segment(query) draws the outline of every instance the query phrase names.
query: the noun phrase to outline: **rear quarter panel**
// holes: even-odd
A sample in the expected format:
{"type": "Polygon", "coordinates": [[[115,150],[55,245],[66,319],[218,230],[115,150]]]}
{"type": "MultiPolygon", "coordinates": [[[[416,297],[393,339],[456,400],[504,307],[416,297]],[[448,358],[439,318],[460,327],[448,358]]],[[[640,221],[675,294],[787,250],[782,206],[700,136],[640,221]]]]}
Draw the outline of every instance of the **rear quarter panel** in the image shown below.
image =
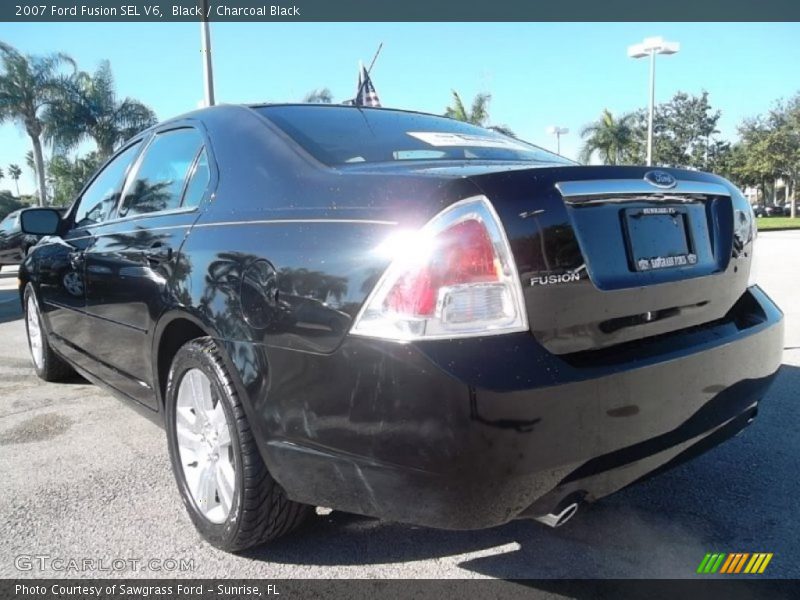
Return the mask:
{"type": "Polygon", "coordinates": [[[332,352],[342,340],[366,297],[392,258],[376,249],[397,229],[417,228],[448,204],[478,192],[469,180],[432,178],[406,173],[351,172],[324,167],[306,155],[251,109],[229,107],[225,110],[209,112],[205,123],[213,144],[219,175],[216,192],[189,234],[181,252],[191,273],[187,276],[188,303],[197,316],[212,327],[221,338],[321,353],[332,352]]]}
{"type": "MultiPolygon", "coordinates": [[[[325,168],[293,148],[259,116],[244,108],[234,115],[212,110],[204,120],[212,143],[219,176],[216,191],[187,236],[180,253],[185,267],[181,281],[174,281],[173,288],[180,291],[180,307],[164,316],[157,330],[162,330],[170,318],[187,317],[220,342],[262,454],[270,467],[274,466],[268,442],[282,430],[281,421],[287,410],[302,409],[302,403],[271,387],[285,388],[287,379],[295,389],[320,378],[306,371],[314,362],[303,359],[334,353],[345,338],[361,306],[392,258],[376,250],[391,234],[405,228],[417,228],[450,203],[477,193],[477,188],[465,178],[441,178],[403,173],[354,173],[325,168]],[[277,380],[272,369],[281,370],[277,380]]],[[[329,373],[336,378],[347,374],[329,373]]]]}

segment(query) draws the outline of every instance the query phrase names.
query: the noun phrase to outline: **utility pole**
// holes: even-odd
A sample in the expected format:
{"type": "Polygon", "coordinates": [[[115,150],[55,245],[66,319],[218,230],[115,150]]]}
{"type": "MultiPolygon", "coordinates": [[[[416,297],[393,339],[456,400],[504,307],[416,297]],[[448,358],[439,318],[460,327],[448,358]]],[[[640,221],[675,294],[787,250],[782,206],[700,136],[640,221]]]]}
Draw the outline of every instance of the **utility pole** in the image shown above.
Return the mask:
{"type": "Polygon", "coordinates": [[[651,166],[653,159],[653,128],[655,96],[655,58],[657,54],[661,54],[668,55],[677,53],[680,49],[680,44],[676,42],[669,42],[660,37],[645,38],[642,43],[632,45],[628,49],[628,56],[632,58],[637,58],[650,57],[649,96],[648,125],[647,150],[647,166],[651,166]]]}
{"type": "Polygon", "coordinates": [[[646,162],[647,166],[651,166],[653,157],[653,139],[654,117],[655,95],[655,68],[656,64],[655,59],[656,54],[654,49],[649,49],[650,59],[649,94],[648,123],[647,146],[646,162]]]}
{"type": "Polygon", "coordinates": [[[203,16],[201,22],[201,48],[204,82],[204,96],[205,106],[215,106],[215,100],[212,61],[212,54],[209,22],[207,18],[208,12],[208,0],[202,0],[202,6],[203,16]]]}
{"type": "Polygon", "coordinates": [[[560,137],[565,134],[569,133],[569,129],[556,126],[551,126],[547,128],[547,133],[555,136],[557,141],[557,154],[559,155],[561,154],[560,149],[560,137]]]}

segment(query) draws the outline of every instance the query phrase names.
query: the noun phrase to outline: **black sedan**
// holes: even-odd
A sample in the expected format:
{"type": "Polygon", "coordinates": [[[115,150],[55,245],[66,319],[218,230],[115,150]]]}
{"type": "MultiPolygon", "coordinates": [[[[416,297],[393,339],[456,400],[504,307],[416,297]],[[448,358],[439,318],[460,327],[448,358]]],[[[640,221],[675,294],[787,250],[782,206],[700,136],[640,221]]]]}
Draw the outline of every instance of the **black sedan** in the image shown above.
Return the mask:
{"type": "Polygon", "coordinates": [[[26,257],[19,274],[33,364],[40,378],[55,382],[75,370],[164,422],[177,487],[197,528],[210,543],[233,551],[271,540],[295,528],[315,505],[426,526],[456,529],[492,527],[522,517],[560,526],[581,506],[707,450],[751,423],[782,359],[783,315],[758,286],[748,284],[754,238],[753,212],[737,188],[722,178],[689,170],[580,166],[516,139],[457,121],[414,112],[321,105],[214,106],[164,123],[127,142],[97,173],[64,216],[43,208],[22,212],[23,230],[48,236],[26,257]]]}
{"type": "Polygon", "coordinates": [[[20,211],[18,210],[8,214],[0,223],[0,268],[6,265],[16,265],[21,262],[31,247],[37,243],[39,238],[36,236],[28,235],[23,233],[20,226],[20,211]]]}

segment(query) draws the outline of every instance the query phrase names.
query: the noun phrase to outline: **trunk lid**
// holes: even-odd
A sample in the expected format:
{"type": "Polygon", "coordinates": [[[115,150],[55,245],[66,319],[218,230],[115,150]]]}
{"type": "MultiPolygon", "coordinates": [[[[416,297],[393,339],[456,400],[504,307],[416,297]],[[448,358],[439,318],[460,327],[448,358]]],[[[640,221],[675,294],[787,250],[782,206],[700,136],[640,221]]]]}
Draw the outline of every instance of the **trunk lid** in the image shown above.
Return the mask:
{"type": "Polygon", "coordinates": [[[550,352],[564,354],[597,349],[703,324],[723,317],[747,288],[751,246],[734,246],[733,223],[735,209],[744,201],[724,179],[698,172],[632,167],[557,167],[475,174],[469,177],[492,202],[505,226],[522,282],[531,331],[550,352]],[[658,173],[667,173],[662,183],[675,179],[674,187],[658,187],[658,173]]]}

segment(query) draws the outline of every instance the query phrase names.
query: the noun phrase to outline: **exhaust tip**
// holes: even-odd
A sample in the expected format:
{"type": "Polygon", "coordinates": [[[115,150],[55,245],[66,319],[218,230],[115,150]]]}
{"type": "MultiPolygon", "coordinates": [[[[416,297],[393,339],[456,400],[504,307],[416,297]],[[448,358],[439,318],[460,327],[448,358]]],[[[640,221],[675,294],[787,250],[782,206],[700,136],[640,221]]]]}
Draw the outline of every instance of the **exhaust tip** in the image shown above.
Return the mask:
{"type": "Polygon", "coordinates": [[[533,518],[535,520],[553,528],[562,526],[574,516],[577,512],[579,507],[578,503],[571,503],[558,513],[552,513],[533,518]]]}

